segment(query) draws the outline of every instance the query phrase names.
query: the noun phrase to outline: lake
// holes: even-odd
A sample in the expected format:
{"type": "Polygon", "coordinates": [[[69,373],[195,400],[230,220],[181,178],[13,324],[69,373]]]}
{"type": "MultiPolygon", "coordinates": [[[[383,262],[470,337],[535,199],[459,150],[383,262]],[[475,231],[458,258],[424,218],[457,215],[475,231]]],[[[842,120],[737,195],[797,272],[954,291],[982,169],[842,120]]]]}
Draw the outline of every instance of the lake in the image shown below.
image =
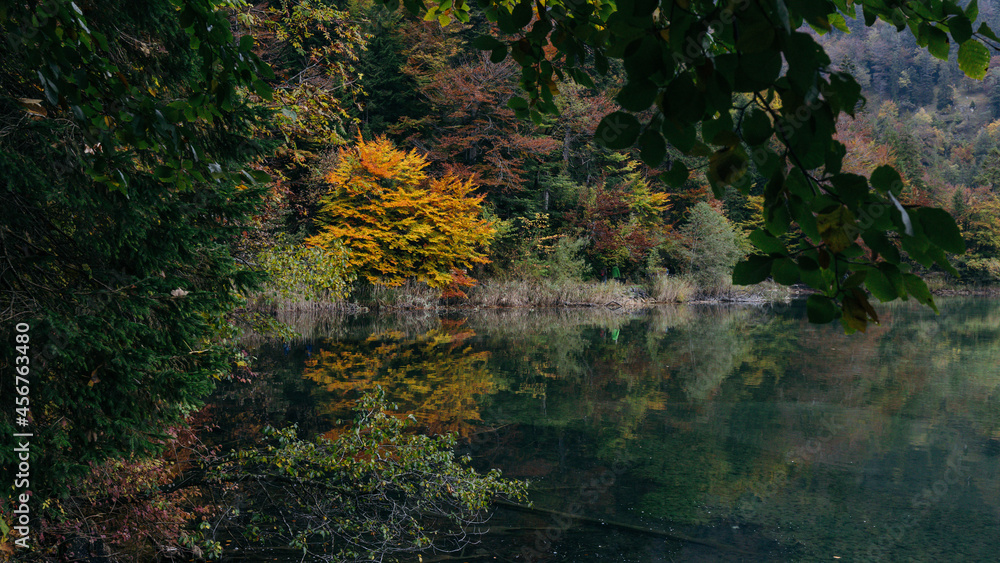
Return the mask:
{"type": "Polygon", "coordinates": [[[500,468],[507,477],[530,480],[534,511],[499,507],[483,540],[455,560],[571,562],[796,561],[995,561],[1000,553],[1000,302],[973,298],[942,299],[940,314],[906,303],[879,307],[883,323],[864,334],[844,335],[839,325],[815,326],[806,322],[804,303],[764,307],[677,306],[626,313],[601,309],[515,310],[297,320],[306,338],[289,343],[262,343],[254,350],[258,376],[247,384],[221,387],[213,403],[229,440],[252,440],[264,424],[296,423],[308,434],[330,432],[361,392],[380,384],[401,412],[411,414],[430,432],[458,432],[477,469],[500,468]]]}

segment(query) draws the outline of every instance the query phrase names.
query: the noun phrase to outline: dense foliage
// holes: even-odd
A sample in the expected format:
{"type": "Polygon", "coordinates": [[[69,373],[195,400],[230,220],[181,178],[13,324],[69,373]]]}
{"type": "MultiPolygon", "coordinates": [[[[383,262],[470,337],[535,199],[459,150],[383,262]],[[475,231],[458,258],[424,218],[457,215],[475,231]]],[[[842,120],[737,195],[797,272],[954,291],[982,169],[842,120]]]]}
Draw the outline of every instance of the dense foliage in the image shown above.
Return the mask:
{"type": "MultiPolygon", "coordinates": [[[[224,316],[236,303],[233,290],[253,286],[256,275],[239,267],[228,249],[247,217],[257,209],[261,190],[246,186],[255,175],[243,169],[254,148],[246,136],[255,117],[244,96],[249,88],[265,96],[270,88],[260,80],[272,74],[251,51],[252,38],[235,42],[226,19],[210,1],[193,0],[179,5],[164,1],[104,3],[99,7],[54,1],[6,4],[2,11],[5,39],[2,44],[0,165],[4,171],[0,211],[4,324],[30,324],[30,427],[35,433],[36,473],[32,487],[47,491],[86,471],[90,462],[151,453],[162,447],[165,426],[180,421],[210,388],[214,376],[228,370],[227,351],[210,343],[224,331],[224,316]]],[[[14,408],[4,408],[0,424],[6,442],[14,430],[14,408]]],[[[13,397],[14,377],[3,377],[3,397],[13,397]]],[[[13,347],[3,346],[4,367],[12,366],[13,347]]],[[[15,459],[9,447],[0,456],[6,466],[15,459]]]]}

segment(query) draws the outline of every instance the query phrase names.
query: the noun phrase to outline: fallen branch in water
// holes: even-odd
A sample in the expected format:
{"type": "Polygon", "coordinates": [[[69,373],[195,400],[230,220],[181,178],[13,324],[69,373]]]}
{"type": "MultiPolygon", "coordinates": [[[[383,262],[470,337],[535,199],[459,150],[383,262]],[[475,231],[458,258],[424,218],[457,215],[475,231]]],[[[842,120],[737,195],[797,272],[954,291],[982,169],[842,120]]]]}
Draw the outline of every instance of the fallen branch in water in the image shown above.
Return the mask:
{"type": "Polygon", "coordinates": [[[678,533],[659,530],[641,526],[589,517],[560,511],[533,507],[500,499],[494,502],[499,506],[530,513],[555,516],[597,526],[605,526],[627,531],[667,538],[688,543],[692,543],[727,551],[749,555],[753,554],[735,547],[710,540],[695,538],[678,533]]]}

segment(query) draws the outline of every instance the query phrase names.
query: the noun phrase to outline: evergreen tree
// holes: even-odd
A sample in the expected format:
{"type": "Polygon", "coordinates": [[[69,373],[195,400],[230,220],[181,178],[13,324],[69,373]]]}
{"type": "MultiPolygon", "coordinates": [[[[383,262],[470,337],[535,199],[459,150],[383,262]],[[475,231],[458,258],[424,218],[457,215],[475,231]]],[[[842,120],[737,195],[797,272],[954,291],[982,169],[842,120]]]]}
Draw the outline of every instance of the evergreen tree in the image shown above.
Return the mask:
{"type": "MultiPolygon", "coordinates": [[[[254,147],[247,143],[248,122],[256,117],[236,92],[242,87],[267,97],[271,89],[259,79],[271,73],[252,52],[249,36],[235,42],[225,18],[210,0],[81,3],[84,9],[67,0],[6,4],[2,11],[6,41],[0,44],[0,119],[5,127],[0,139],[0,201],[0,250],[5,262],[0,279],[0,317],[7,326],[24,323],[30,338],[29,426],[17,429],[33,431],[33,466],[46,469],[32,474],[32,490],[41,495],[106,458],[148,454],[162,446],[166,426],[178,423],[212,387],[213,377],[227,368],[227,351],[215,343],[225,327],[224,316],[237,304],[233,290],[252,286],[255,276],[239,267],[228,250],[262,195],[241,168],[254,147]]],[[[6,442],[14,431],[13,376],[1,378],[4,407],[0,427],[6,442]]],[[[0,458],[7,467],[14,461],[12,448],[4,446],[0,458]]],[[[3,347],[3,365],[14,365],[11,346],[3,347]]]]}

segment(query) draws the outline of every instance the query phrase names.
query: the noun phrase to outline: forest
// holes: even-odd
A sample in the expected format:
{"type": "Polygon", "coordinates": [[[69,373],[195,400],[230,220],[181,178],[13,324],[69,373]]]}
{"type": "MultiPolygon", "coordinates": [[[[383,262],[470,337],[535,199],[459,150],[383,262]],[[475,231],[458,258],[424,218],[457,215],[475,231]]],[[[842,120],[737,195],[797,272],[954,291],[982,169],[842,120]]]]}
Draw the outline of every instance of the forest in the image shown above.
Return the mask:
{"type": "Polygon", "coordinates": [[[252,533],[253,542],[313,552],[316,542],[332,542],[341,558],[420,553],[433,543],[416,514],[432,510],[442,529],[477,523],[494,497],[523,498],[524,487],[493,472],[477,473],[453,455],[454,438],[408,434],[376,393],[356,402],[358,432],[309,440],[288,429],[269,429],[272,446],[233,452],[199,438],[205,398],[220,384],[238,382],[255,368],[240,339],[248,334],[292,335],[276,318],[281,311],[462,307],[623,305],[786,296],[791,288],[808,294],[808,320],[862,332],[880,322],[877,303],[911,298],[936,310],[935,293],[988,291],[1000,281],[1000,49],[1000,2],[864,2],[629,0],[480,1],[280,0],[38,0],[0,3],[5,38],[0,47],[0,167],[2,174],[0,301],[5,338],[2,360],[4,467],[19,475],[18,434],[31,433],[30,476],[11,480],[0,516],[0,559],[64,560],[101,545],[122,560],[220,556],[224,548],[209,521],[252,533]],[[281,490],[288,509],[252,517],[236,507],[266,505],[269,490],[281,490]],[[265,525],[283,519],[299,523],[271,534],[265,525]]]}

